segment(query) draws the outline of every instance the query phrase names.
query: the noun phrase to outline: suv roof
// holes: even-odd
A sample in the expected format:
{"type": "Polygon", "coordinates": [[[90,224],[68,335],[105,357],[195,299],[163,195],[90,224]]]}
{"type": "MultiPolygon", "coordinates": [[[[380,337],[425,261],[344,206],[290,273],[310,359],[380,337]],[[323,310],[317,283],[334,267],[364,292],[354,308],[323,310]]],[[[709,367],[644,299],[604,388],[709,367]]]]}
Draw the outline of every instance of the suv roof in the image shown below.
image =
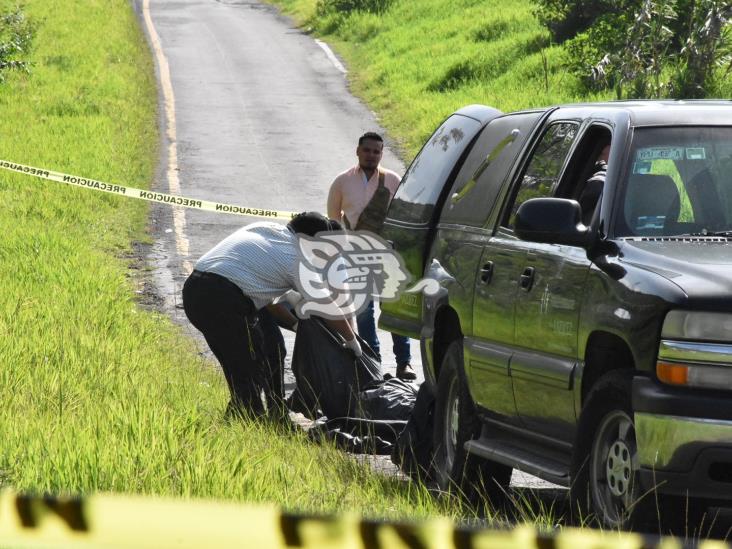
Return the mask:
{"type": "Polygon", "coordinates": [[[614,101],[598,103],[586,103],[566,104],[540,109],[528,109],[519,112],[535,112],[539,110],[564,110],[569,118],[586,118],[590,117],[605,118],[613,118],[622,113],[628,114],[632,126],[683,125],[732,125],[732,100],[633,100],[631,101],[614,101]]]}

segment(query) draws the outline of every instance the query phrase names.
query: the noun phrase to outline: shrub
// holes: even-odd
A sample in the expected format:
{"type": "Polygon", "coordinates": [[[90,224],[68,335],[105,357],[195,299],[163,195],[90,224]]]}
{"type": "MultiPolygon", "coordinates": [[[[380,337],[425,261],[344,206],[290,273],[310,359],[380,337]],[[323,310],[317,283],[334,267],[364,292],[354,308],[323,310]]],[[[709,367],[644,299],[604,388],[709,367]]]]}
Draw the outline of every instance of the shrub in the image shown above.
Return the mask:
{"type": "Polygon", "coordinates": [[[627,11],[640,2],[633,0],[532,0],[536,5],[535,14],[541,23],[548,28],[554,40],[561,42],[570,39],[586,30],[593,25],[597,18],[604,14],[613,12],[617,13],[627,11]]]}
{"type": "Polygon", "coordinates": [[[625,12],[605,14],[598,18],[593,25],[564,43],[568,54],[568,69],[580,79],[587,89],[595,91],[608,88],[614,88],[616,83],[615,76],[607,66],[607,58],[608,52],[618,52],[624,47],[627,36],[627,29],[632,16],[625,12]]]}
{"type": "Polygon", "coordinates": [[[4,81],[5,77],[4,73],[9,70],[19,70],[28,71],[30,65],[26,59],[32,42],[34,28],[30,21],[26,18],[21,8],[17,6],[15,10],[0,14],[0,82],[4,81]]]}
{"type": "Polygon", "coordinates": [[[677,17],[672,1],[666,0],[644,0],[640,10],[636,13],[627,31],[625,43],[621,49],[607,55],[607,64],[613,68],[613,80],[618,98],[622,98],[624,88],[628,89],[629,96],[639,98],[653,97],[658,98],[664,96],[669,88],[662,80],[661,76],[674,34],[670,27],[677,17]]]}
{"type": "Polygon", "coordinates": [[[568,67],[589,90],[615,89],[618,97],[657,97],[698,98],[708,96],[716,86],[715,75],[722,73],[724,78],[732,69],[732,6],[728,0],[620,0],[613,2],[601,0],[533,0],[538,6],[536,13],[556,39],[570,38],[564,44],[569,56],[568,67]]]}
{"type": "Polygon", "coordinates": [[[714,87],[714,75],[718,66],[726,67],[724,71],[724,77],[732,70],[732,5],[713,0],[697,0],[692,6],[689,16],[689,24],[683,46],[676,59],[676,69],[671,82],[671,92],[675,97],[698,98],[705,97],[714,87]]]}

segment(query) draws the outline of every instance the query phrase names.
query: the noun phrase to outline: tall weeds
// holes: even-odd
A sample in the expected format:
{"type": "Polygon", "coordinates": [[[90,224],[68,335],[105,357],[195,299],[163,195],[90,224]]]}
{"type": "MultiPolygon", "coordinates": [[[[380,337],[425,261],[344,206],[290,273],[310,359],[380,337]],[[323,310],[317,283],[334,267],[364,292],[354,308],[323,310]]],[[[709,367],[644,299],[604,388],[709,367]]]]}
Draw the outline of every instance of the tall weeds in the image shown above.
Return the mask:
{"type": "Polygon", "coordinates": [[[17,70],[28,71],[29,67],[28,57],[32,42],[34,31],[34,26],[26,16],[24,12],[19,6],[13,10],[0,14],[0,83],[6,79],[4,73],[10,70],[17,70]]]}

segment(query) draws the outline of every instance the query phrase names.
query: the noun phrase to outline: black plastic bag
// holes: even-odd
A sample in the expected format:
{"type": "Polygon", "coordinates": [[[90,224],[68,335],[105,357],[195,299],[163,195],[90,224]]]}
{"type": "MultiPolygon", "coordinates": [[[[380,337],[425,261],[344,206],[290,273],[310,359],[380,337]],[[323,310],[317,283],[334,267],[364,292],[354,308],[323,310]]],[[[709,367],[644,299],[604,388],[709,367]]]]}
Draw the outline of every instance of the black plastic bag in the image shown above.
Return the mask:
{"type": "Polygon", "coordinates": [[[323,425],[324,428],[337,429],[345,433],[360,437],[377,436],[385,440],[392,442],[396,442],[398,436],[406,426],[407,420],[376,420],[348,417],[344,417],[331,420],[327,420],[323,425]]]}
{"type": "Polygon", "coordinates": [[[359,418],[385,421],[401,421],[406,422],[409,418],[417,397],[417,385],[396,378],[391,377],[387,379],[375,381],[365,386],[358,396],[358,407],[357,414],[359,418]]]}
{"type": "Polygon", "coordinates": [[[399,435],[406,427],[417,396],[417,387],[410,383],[394,378],[370,382],[357,396],[357,417],[338,417],[331,419],[320,417],[309,430],[310,439],[317,442],[330,441],[343,450],[355,454],[391,455],[399,435]]]}
{"type": "MultiPolygon", "coordinates": [[[[393,450],[397,427],[393,422],[384,422],[366,421],[353,418],[340,418],[332,420],[321,418],[311,428],[308,432],[309,439],[315,442],[331,441],[339,448],[347,452],[357,454],[390,455],[393,450]]],[[[407,422],[401,422],[402,426],[407,422]]]]}
{"type": "Polygon", "coordinates": [[[375,354],[365,342],[359,338],[363,353],[361,357],[356,358],[352,352],[342,346],[342,338],[330,330],[321,320],[313,318],[299,321],[293,354],[292,367],[297,387],[289,401],[291,408],[301,411],[309,418],[317,419],[319,410],[330,419],[348,416],[355,416],[358,410],[359,392],[371,383],[382,379],[379,362],[375,354]]]}

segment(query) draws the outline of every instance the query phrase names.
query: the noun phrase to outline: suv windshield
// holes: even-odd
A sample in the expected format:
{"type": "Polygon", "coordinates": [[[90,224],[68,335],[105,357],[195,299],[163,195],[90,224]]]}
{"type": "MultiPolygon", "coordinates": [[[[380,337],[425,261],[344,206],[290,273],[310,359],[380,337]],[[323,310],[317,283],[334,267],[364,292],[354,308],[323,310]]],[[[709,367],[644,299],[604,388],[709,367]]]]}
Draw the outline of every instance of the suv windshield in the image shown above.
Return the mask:
{"type": "Polygon", "coordinates": [[[619,215],[615,218],[615,236],[656,236],[732,234],[732,127],[677,127],[673,128],[642,128],[635,131],[628,170],[622,183],[619,215]]]}

